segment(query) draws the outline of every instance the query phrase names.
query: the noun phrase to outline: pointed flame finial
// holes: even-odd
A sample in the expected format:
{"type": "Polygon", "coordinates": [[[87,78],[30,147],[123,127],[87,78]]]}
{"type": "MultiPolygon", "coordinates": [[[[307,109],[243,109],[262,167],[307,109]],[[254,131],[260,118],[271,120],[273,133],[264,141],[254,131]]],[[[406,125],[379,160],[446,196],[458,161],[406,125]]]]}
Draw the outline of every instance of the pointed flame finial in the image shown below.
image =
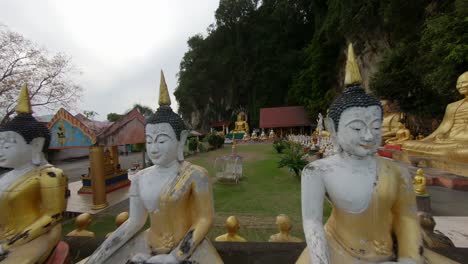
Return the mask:
{"type": "Polygon", "coordinates": [[[29,96],[28,89],[26,84],[23,84],[23,85],[20,92],[17,105],[16,107],[16,111],[19,115],[21,113],[25,114],[29,114],[32,113],[31,108],[31,106],[29,96]]]}
{"type": "Polygon", "coordinates": [[[357,64],[355,57],[355,55],[352,43],[350,43],[348,47],[347,61],[346,64],[345,82],[345,86],[350,86],[360,84],[362,83],[362,80],[358,65],[357,64]]]}
{"type": "Polygon", "coordinates": [[[160,91],[159,92],[159,105],[162,106],[169,106],[171,105],[171,101],[170,99],[168,90],[164,75],[163,71],[161,69],[160,91]]]}

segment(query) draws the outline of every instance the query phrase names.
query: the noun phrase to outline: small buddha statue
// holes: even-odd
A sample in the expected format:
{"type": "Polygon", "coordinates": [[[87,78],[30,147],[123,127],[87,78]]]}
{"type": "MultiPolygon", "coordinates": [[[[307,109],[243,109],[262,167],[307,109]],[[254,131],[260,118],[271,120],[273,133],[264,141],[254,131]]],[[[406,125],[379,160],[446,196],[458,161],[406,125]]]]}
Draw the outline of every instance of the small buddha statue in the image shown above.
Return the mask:
{"type": "Polygon", "coordinates": [[[16,109],[17,115],[10,121],[0,127],[0,167],[13,169],[0,176],[0,260],[1,264],[34,263],[44,263],[60,241],[62,229],[61,223],[62,215],[66,208],[66,201],[65,196],[67,180],[62,170],[56,168],[49,164],[45,158],[43,151],[47,150],[50,140],[50,133],[47,127],[35,119],[32,114],[27,87],[25,85],[21,91],[16,109]]]}
{"type": "Polygon", "coordinates": [[[382,131],[382,139],[384,143],[387,139],[395,137],[397,132],[398,132],[400,125],[401,113],[397,112],[394,111],[394,102],[392,102],[388,100],[381,100],[381,103],[383,108],[384,116],[381,129],[382,131]]]}
{"type": "Polygon", "coordinates": [[[424,139],[424,135],[423,134],[419,132],[415,139],[418,140],[424,139]]]}
{"type": "Polygon", "coordinates": [[[235,216],[229,216],[226,220],[225,225],[227,232],[228,233],[219,236],[215,238],[215,241],[220,242],[246,242],[248,241],[244,238],[238,235],[238,231],[240,227],[240,224],[238,220],[235,216]]]}
{"type": "Polygon", "coordinates": [[[263,128],[260,136],[260,140],[266,140],[267,138],[266,134],[264,130],[263,128]]]}
{"type": "Polygon", "coordinates": [[[406,128],[405,124],[401,122],[400,122],[398,131],[396,133],[395,137],[390,138],[385,141],[386,144],[394,145],[401,144],[405,141],[413,139],[412,138],[412,136],[410,130],[406,128]]]}
{"type": "Polygon", "coordinates": [[[290,220],[288,216],[284,214],[281,214],[276,217],[276,224],[278,228],[279,231],[280,232],[269,237],[269,242],[302,242],[302,240],[289,234],[292,228],[291,220],[290,220]]]}
{"type": "Polygon", "coordinates": [[[432,134],[421,140],[413,140],[407,141],[402,144],[402,149],[410,155],[423,156],[438,158],[464,163],[468,162],[468,131],[467,127],[468,113],[468,105],[467,101],[468,93],[468,71],[459,76],[456,86],[459,93],[466,97],[447,106],[444,117],[440,125],[432,134]]]}
{"type": "Polygon", "coordinates": [[[273,139],[276,138],[276,135],[273,129],[270,129],[269,135],[269,139],[273,139]]]}
{"type": "Polygon", "coordinates": [[[375,154],[381,142],[382,108],[379,100],[367,94],[361,86],[362,82],[352,46],[349,44],[345,81],[346,88],[341,96],[337,97],[330,107],[329,117],[325,120],[326,128],[330,132],[336,154],[311,162],[303,169],[301,184],[303,227],[307,244],[306,248],[296,263],[420,263],[422,259],[420,250],[422,245],[418,220],[414,210],[416,206],[415,195],[409,182],[410,176],[407,171],[391,160],[382,158],[375,154]],[[325,225],[323,225],[323,207],[325,194],[332,205],[332,212],[325,225]]]}
{"type": "Polygon", "coordinates": [[[426,247],[432,248],[436,248],[455,247],[453,243],[449,238],[439,231],[434,230],[436,224],[434,219],[430,213],[424,212],[418,212],[417,214],[419,219],[422,230],[422,234],[423,242],[426,247]]]}
{"type": "Polygon", "coordinates": [[[251,139],[255,140],[258,139],[258,136],[256,131],[254,130],[252,133],[251,139]]]}
{"type": "MultiPolygon", "coordinates": [[[[128,220],[129,216],[129,213],[127,212],[122,212],[116,216],[115,221],[116,228],[118,228],[124,223],[128,220]]],[[[109,232],[111,233],[106,234],[106,238],[112,234],[114,232],[109,232]]]]}
{"type": "Polygon", "coordinates": [[[92,219],[91,214],[87,213],[83,213],[76,217],[75,221],[76,229],[75,229],[67,234],[66,236],[85,237],[95,237],[95,233],[91,231],[87,230],[87,228],[91,225],[92,221],[92,219]]]}
{"type": "Polygon", "coordinates": [[[230,131],[234,134],[237,133],[249,133],[249,128],[248,124],[246,120],[246,116],[244,112],[239,112],[237,116],[237,121],[235,122],[235,126],[234,130],[230,131]]]}
{"type": "Polygon", "coordinates": [[[245,133],[243,137],[243,140],[246,141],[250,141],[251,138],[250,137],[249,133],[245,133]]]}
{"type": "Polygon", "coordinates": [[[147,119],[145,129],[147,154],[154,165],[138,172],[131,179],[132,183],[129,192],[129,219],[110,235],[96,251],[88,259],[83,261],[89,264],[94,263],[212,263],[223,263],[215,248],[206,237],[213,223],[214,217],[213,195],[211,181],[206,169],[192,164],[184,160],[183,151],[189,132],[180,116],[175,113],[170,106],[170,98],[164,76],[161,70],[161,78],[159,100],[159,107],[156,112],[147,119]],[[150,227],[144,232],[138,233],[144,226],[149,217],[150,227]]]}
{"type": "Polygon", "coordinates": [[[427,191],[426,190],[426,176],[425,178],[423,169],[419,168],[416,173],[416,174],[413,179],[413,184],[414,192],[418,195],[428,195],[427,191]]]}

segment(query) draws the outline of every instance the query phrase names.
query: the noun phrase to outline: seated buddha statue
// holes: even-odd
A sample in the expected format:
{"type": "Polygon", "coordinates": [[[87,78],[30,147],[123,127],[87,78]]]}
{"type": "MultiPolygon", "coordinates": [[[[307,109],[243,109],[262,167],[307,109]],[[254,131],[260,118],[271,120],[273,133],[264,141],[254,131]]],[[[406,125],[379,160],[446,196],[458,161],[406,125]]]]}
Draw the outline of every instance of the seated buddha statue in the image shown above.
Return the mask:
{"type": "Polygon", "coordinates": [[[240,224],[238,220],[235,216],[229,216],[226,220],[225,225],[227,232],[228,233],[219,236],[215,238],[215,241],[220,242],[246,242],[248,241],[244,238],[238,235],[238,231],[240,228],[240,224]]]}
{"type": "Polygon", "coordinates": [[[1,175],[0,180],[0,260],[1,264],[34,263],[44,263],[60,241],[62,229],[61,223],[62,215],[66,208],[65,192],[66,188],[66,178],[61,170],[54,167],[47,162],[42,151],[49,149],[50,133],[47,127],[35,119],[32,115],[27,88],[23,86],[16,108],[17,115],[10,121],[0,127],[0,167],[12,168],[12,170],[1,175]]]}
{"type": "Polygon", "coordinates": [[[235,122],[235,126],[234,130],[230,131],[233,133],[249,133],[249,127],[247,122],[246,121],[246,116],[244,112],[240,112],[237,116],[237,121],[235,122]]]}
{"type": "Polygon", "coordinates": [[[384,117],[382,123],[381,132],[382,130],[382,141],[384,142],[390,138],[391,138],[395,137],[397,132],[398,132],[400,125],[401,113],[397,112],[394,111],[394,103],[389,101],[390,100],[381,100],[382,108],[383,106],[384,117]]]}
{"type": "Polygon", "coordinates": [[[91,231],[87,230],[87,229],[90,225],[92,222],[92,218],[91,214],[87,213],[83,213],[76,217],[75,221],[76,229],[73,230],[66,235],[66,236],[91,237],[95,237],[95,233],[91,231]]]}
{"type": "Polygon", "coordinates": [[[411,155],[429,156],[430,157],[443,158],[464,163],[468,161],[468,131],[467,127],[468,123],[468,104],[467,100],[468,92],[468,71],[459,76],[456,86],[459,93],[465,97],[465,98],[450,104],[447,107],[442,121],[438,128],[431,134],[423,139],[417,141],[415,140],[407,141],[402,144],[402,149],[411,155]]]}
{"type": "Polygon", "coordinates": [[[292,228],[292,224],[290,219],[287,215],[283,214],[281,214],[276,217],[276,224],[278,228],[279,231],[280,232],[269,237],[269,242],[302,242],[302,240],[296,237],[290,235],[290,232],[292,228]]]}
{"type": "Polygon", "coordinates": [[[395,136],[395,137],[390,138],[385,141],[386,144],[394,145],[401,144],[405,141],[413,139],[412,138],[412,136],[410,130],[406,128],[405,124],[401,122],[400,122],[398,131],[397,132],[395,136]]]}
{"type": "Polygon", "coordinates": [[[260,136],[260,140],[266,140],[267,138],[267,136],[264,130],[263,128],[260,136]]]}
{"type": "Polygon", "coordinates": [[[171,109],[169,95],[162,71],[159,101],[160,106],[154,114],[148,118],[145,129],[146,139],[146,147],[148,155],[154,165],[138,172],[132,179],[132,183],[129,192],[129,219],[112,233],[103,243],[89,258],[86,263],[222,263],[222,260],[206,236],[213,223],[214,217],[213,195],[210,177],[205,169],[185,161],[183,155],[184,146],[189,133],[182,119],[171,109]],[[150,221],[150,227],[144,232],[137,234],[146,222],[148,217],[150,221]]]}
{"type": "Polygon", "coordinates": [[[276,138],[276,134],[273,129],[270,129],[269,136],[268,135],[269,139],[273,139],[276,138]]]}
{"type": "Polygon", "coordinates": [[[345,90],[331,105],[329,115],[325,120],[326,128],[330,132],[337,154],[311,162],[303,169],[301,187],[303,225],[307,246],[296,263],[414,263],[421,263],[421,240],[420,229],[415,210],[416,202],[408,171],[391,160],[381,158],[375,154],[381,142],[382,108],[379,100],[365,93],[361,85],[361,78],[354,57],[354,52],[351,45],[348,48],[348,58],[346,67],[345,90]],[[323,225],[323,206],[325,195],[332,205],[332,212],[325,225],[323,225]]]}

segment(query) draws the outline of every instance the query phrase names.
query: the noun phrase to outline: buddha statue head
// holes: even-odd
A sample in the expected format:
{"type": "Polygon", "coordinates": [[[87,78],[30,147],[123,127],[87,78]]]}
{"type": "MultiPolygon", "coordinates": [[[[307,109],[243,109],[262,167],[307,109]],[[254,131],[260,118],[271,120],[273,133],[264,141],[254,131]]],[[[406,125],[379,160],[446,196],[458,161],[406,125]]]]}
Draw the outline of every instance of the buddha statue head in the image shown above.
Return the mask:
{"type": "Polygon", "coordinates": [[[464,96],[468,96],[468,71],[460,75],[457,81],[456,87],[459,93],[464,96]]]}
{"type": "Polygon", "coordinates": [[[225,225],[226,229],[228,233],[228,234],[232,235],[236,235],[240,227],[240,224],[238,220],[235,216],[229,216],[226,220],[225,225]]]}
{"type": "Polygon", "coordinates": [[[361,158],[374,154],[381,142],[381,126],[383,113],[381,104],[378,99],[367,94],[361,86],[361,79],[358,67],[354,57],[354,53],[351,43],[348,49],[348,58],[346,67],[345,88],[343,94],[336,99],[331,105],[329,111],[329,116],[325,121],[327,129],[330,133],[332,138],[333,144],[336,148],[336,152],[344,152],[354,157],[361,158]]]}
{"type": "Polygon", "coordinates": [[[91,214],[87,213],[82,213],[75,219],[75,223],[77,230],[84,230],[88,228],[92,222],[92,218],[91,214]]]}
{"type": "Polygon", "coordinates": [[[171,102],[163,73],[161,70],[161,77],[159,101],[160,106],[154,114],[149,117],[145,130],[146,136],[146,146],[149,157],[154,164],[159,166],[166,167],[171,166],[176,161],[180,162],[184,160],[183,153],[184,146],[188,135],[188,132],[184,123],[180,116],[173,112],[170,106],[171,102]]]}
{"type": "Polygon", "coordinates": [[[32,114],[27,87],[23,85],[16,109],[17,115],[10,121],[1,126],[0,127],[0,166],[3,167],[17,169],[29,164],[40,165],[46,162],[45,161],[43,151],[47,151],[50,140],[50,133],[47,127],[35,119],[32,114]]]}
{"type": "Polygon", "coordinates": [[[276,217],[276,224],[278,228],[281,233],[289,233],[292,228],[291,220],[290,219],[287,215],[283,214],[281,214],[276,217]]]}

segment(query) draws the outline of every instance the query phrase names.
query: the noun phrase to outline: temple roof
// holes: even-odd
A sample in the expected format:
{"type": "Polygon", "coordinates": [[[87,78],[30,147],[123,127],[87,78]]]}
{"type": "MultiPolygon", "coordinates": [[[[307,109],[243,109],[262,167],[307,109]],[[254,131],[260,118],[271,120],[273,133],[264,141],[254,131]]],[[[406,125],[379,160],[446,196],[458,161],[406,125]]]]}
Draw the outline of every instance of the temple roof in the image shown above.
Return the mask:
{"type": "Polygon", "coordinates": [[[296,127],[309,126],[312,124],[306,113],[306,112],[303,106],[287,106],[289,107],[260,108],[260,128],[296,127]]]}

